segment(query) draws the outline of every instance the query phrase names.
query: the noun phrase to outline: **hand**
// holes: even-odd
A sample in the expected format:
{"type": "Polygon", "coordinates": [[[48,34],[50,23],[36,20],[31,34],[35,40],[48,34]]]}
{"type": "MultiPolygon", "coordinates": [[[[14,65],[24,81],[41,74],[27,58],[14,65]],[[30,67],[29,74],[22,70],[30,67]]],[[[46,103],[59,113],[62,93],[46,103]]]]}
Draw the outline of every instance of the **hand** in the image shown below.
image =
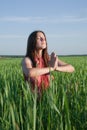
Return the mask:
{"type": "Polygon", "coordinates": [[[54,68],[53,69],[53,70],[57,70],[56,69],[58,65],[58,59],[55,53],[53,52],[52,51],[49,63],[50,67],[54,68]]]}

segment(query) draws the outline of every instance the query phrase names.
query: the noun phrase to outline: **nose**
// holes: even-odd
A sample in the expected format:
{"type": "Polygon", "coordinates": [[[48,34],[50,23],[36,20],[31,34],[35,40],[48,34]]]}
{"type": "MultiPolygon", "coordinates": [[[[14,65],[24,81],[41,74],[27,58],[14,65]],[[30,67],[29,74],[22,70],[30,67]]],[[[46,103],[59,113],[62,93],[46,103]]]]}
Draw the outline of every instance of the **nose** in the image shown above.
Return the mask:
{"type": "Polygon", "coordinates": [[[40,38],[40,39],[42,42],[45,41],[45,38],[40,38]]]}

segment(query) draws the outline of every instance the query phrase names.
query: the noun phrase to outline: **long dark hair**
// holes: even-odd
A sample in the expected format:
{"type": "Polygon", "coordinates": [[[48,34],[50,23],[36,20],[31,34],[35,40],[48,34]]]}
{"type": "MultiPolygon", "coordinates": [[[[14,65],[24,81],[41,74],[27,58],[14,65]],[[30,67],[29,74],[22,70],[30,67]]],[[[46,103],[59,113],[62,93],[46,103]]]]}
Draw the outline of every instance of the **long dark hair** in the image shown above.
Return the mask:
{"type": "MultiPolygon", "coordinates": [[[[30,58],[32,62],[34,67],[36,67],[36,63],[35,59],[36,55],[36,41],[37,33],[40,32],[44,34],[46,40],[46,36],[44,32],[39,30],[36,31],[32,32],[29,36],[27,42],[27,46],[26,57],[29,57],[30,58]]],[[[44,61],[45,66],[47,67],[48,65],[49,56],[47,51],[47,39],[46,42],[46,48],[44,49],[43,49],[42,53],[42,57],[44,61]]]]}

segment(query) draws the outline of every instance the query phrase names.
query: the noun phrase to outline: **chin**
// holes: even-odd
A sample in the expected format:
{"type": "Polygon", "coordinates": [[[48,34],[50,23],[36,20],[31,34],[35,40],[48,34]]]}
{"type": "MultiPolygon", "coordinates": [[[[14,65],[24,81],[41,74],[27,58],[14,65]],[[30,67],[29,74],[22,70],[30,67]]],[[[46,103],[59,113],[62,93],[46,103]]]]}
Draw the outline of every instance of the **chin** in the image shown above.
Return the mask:
{"type": "Polygon", "coordinates": [[[45,49],[47,47],[42,48],[45,49]]]}
{"type": "Polygon", "coordinates": [[[47,47],[45,46],[41,47],[44,49],[47,47]]]}
{"type": "Polygon", "coordinates": [[[46,45],[44,45],[37,48],[38,49],[42,49],[40,50],[46,49],[46,45]]]}

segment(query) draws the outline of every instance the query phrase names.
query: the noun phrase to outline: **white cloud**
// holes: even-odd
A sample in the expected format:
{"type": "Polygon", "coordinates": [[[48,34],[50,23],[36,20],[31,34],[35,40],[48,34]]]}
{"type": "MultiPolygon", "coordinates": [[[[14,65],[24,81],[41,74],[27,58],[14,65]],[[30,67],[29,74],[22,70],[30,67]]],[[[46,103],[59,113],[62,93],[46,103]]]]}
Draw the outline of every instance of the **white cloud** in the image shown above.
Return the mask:
{"type": "Polygon", "coordinates": [[[0,39],[7,38],[7,39],[12,38],[23,38],[23,39],[27,37],[23,35],[13,35],[9,34],[7,35],[0,35],[0,39]]]}
{"type": "Polygon", "coordinates": [[[35,23],[33,22],[37,23],[36,22],[38,23],[43,21],[47,19],[43,17],[19,17],[13,16],[11,17],[2,17],[1,16],[0,21],[7,22],[28,22],[33,23],[31,22],[35,23]]]}
{"type": "Polygon", "coordinates": [[[85,36],[83,37],[87,37],[86,33],[83,33],[79,32],[81,33],[77,32],[79,33],[75,32],[70,32],[72,33],[59,34],[48,34],[47,37],[52,38],[74,38],[78,37],[77,38],[85,36]]]}
{"type": "Polygon", "coordinates": [[[87,17],[74,16],[65,16],[63,20],[65,21],[63,22],[87,22],[87,17]]]}
{"type": "MultiPolygon", "coordinates": [[[[84,33],[84,34],[80,32],[80,33],[75,32],[77,33],[73,32],[72,33],[62,34],[56,34],[58,33],[54,34],[50,34],[50,32],[47,36],[47,37],[52,38],[67,38],[72,37],[70,38],[77,37],[82,37],[82,36],[86,37],[86,33],[84,33]]],[[[13,39],[15,38],[18,39],[26,39],[28,37],[25,35],[20,35],[12,34],[14,35],[10,34],[2,34],[4,35],[0,35],[0,39],[11,39],[9,38],[13,39]]]]}
{"type": "Polygon", "coordinates": [[[58,17],[59,16],[55,17],[38,17],[40,16],[34,17],[18,17],[12,16],[14,17],[0,17],[0,22],[23,22],[26,23],[24,22],[33,23],[50,23],[55,24],[53,23],[57,24],[60,23],[64,23],[79,22],[87,22],[87,17],[72,16],[70,16],[66,15],[68,16],[64,16],[58,17]]]}

